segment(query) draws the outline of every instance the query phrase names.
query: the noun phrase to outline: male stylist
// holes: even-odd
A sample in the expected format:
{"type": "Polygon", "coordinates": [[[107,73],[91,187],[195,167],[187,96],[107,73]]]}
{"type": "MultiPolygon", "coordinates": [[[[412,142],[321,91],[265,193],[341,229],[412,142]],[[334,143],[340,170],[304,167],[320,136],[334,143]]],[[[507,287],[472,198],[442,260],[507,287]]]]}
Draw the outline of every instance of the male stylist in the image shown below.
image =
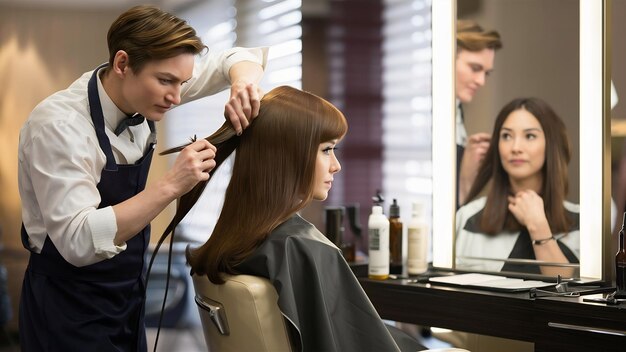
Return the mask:
{"type": "Polygon", "coordinates": [[[455,87],[457,103],[456,126],[457,161],[457,207],[464,204],[467,196],[476,177],[481,163],[490,145],[490,134],[482,132],[467,136],[462,109],[462,104],[470,103],[473,99],[476,92],[485,85],[488,76],[493,70],[496,50],[500,49],[502,45],[499,33],[493,30],[487,31],[475,22],[468,20],[458,20],[456,38],[457,42],[456,71],[455,87]]]}
{"type": "Polygon", "coordinates": [[[107,63],[83,75],[66,89],[47,98],[34,109],[21,131],[19,145],[19,189],[22,201],[22,242],[31,253],[24,279],[20,305],[20,342],[23,351],[145,351],[147,347],[143,321],[145,268],[144,257],[150,234],[149,223],[171,202],[208,177],[208,173],[214,166],[215,147],[202,139],[191,144],[182,151],[169,171],[145,189],[146,180],[155,144],[154,122],[161,120],[167,111],[174,106],[218,92],[230,86],[230,98],[225,107],[225,114],[237,131],[241,132],[258,113],[262,93],[257,85],[262,76],[267,49],[233,49],[220,53],[204,53],[206,48],[194,31],[185,21],[151,6],[136,6],[123,13],[110,27],[108,34],[109,59],[107,63]]]}

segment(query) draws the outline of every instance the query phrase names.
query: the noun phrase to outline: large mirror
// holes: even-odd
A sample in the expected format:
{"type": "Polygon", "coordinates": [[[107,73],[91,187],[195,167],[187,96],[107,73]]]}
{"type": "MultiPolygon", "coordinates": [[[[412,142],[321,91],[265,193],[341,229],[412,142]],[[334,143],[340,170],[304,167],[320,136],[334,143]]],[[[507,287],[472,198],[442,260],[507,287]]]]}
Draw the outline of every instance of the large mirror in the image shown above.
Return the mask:
{"type": "MultiPolygon", "coordinates": [[[[602,267],[603,234],[609,231],[609,211],[606,128],[607,80],[602,79],[607,73],[604,57],[603,20],[607,2],[582,0],[459,0],[433,2],[433,44],[433,75],[433,217],[433,261],[435,266],[470,271],[533,274],[571,277],[595,280],[606,278],[606,268],[602,267]],[[449,156],[464,153],[457,148],[460,119],[467,132],[466,157],[471,155],[471,141],[482,140],[479,145],[485,146],[486,135],[501,139],[494,144],[491,156],[492,164],[504,169],[506,178],[514,182],[528,181],[524,169],[527,165],[533,176],[532,163],[527,160],[507,165],[506,158],[517,153],[528,155],[529,151],[509,143],[538,137],[527,124],[537,124],[539,134],[543,139],[543,166],[536,168],[539,190],[547,190],[542,186],[545,165],[560,155],[556,150],[560,133],[540,127],[548,122],[539,123],[540,117],[526,119],[510,113],[504,114],[500,121],[505,123],[493,134],[494,124],[501,109],[515,98],[535,97],[548,104],[563,122],[571,147],[571,157],[567,169],[558,174],[558,180],[565,176],[569,181],[569,191],[560,197],[565,203],[566,230],[556,235],[558,241],[531,243],[530,231],[508,230],[491,237],[483,235],[481,217],[488,199],[496,205],[495,197],[503,196],[506,206],[509,200],[499,192],[490,192],[494,183],[492,176],[480,194],[473,191],[472,199],[465,199],[468,189],[456,188],[460,173],[467,177],[467,168],[451,164],[456,159],[449,156]],[[496,30],[500,35],[503,48],[491,53],[491,57],[475,52],[468,55],[454,45],[437,44],[436,38],[447,39],[446,43],[455,43],[457,19],[470,20],[480,24],[485,31],[496,30]],[[535,256],[537,246],[557,244],[557,253],[543,258],[535,256]],[[462,58],[468,74],[463,78],[463,67],[458,67],[462,58]],[[455,169],[456,173],[446,175],[446,170],[455,169]]],[[[532,210],[543,204],[518,198],[519,207],[533,203],[532,210]]],[[[538,192],[542,200],[548,197],[538,192]]]]}
{"type": "Polygon", "coordinates": [[[626,41],[623,40],[623,36],[626,31],[626,23],[619,15],[626,13],[626,1],[622,0],[612,1],[611,8],[612,19],[611,24],[611,78],[612,82],[611,107],[611,146],[612,196],[616,211],[616,218],[613,225],[613,235],[610,253],[616,253],[618,246],[618,233],[622,224],[621,214],[626,211],[626,64],[626,41]]]}

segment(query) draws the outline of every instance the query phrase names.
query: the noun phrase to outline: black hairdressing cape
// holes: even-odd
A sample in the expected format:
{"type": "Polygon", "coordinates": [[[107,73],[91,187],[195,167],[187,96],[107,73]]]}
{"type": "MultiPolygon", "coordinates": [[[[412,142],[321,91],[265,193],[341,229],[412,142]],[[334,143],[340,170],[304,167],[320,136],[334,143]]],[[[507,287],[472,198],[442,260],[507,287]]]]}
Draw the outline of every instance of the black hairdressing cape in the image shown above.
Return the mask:
{"type": "MultiPolygon", "coordinates": [[[[274,230],[259,248],[235,269],[240,273],[268,278],[276,289],[279,297],[278,304],[284,316],[292,324],[292,343],[300,345],[302,351],[399,351],[398,346],[363,290],[338,248],[333,244],[311,224],[298,215],[294,215],[274,230]]],[[[417,350],[420,346],[416,344],[412,350],[417,350]]]]}

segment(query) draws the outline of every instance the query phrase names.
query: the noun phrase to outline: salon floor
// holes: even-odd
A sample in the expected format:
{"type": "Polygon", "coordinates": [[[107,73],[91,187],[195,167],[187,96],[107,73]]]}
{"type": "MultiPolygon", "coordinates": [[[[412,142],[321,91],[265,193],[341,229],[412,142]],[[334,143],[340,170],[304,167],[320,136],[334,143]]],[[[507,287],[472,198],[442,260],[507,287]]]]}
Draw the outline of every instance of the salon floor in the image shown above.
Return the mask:
{"type": "MultiPolygon", "coordinates": [[[[156,351],[161,352],[170,352],[174,351],[187,352],[206,352],[207,348],[201,328],[176,329],[161,329],[156,351]]],[[[421,344],[430,349],[451,347],[450,344],[443,342],[432,337],[419,337],[421,344]]],[[[147,328],[148,351],[154,351],[154,345],[157,332],[157,328],[147,328]]]]}
{"type": "MultiPolygon", "coordinates": [[[[160,330],[156,351],[161,352],[205,352],[208,350],[206,345],[201,327],[197,327],[179,328],[180,329],[166,328],[160,330]]],[[[18,336],[3,336],[0,336],[0,352],[19,352],[18,336]]],[[[420,337],[420,342],[426,347],[433,349],[450,347],[450,345],[432,337],[424,338],[420,337]]],[[[153,352],[157,333],[157,328],[147,328],[146,332],[148,345],[148,351],[153,352]]]]}
{"type": "MultiPolygon", "coordinates": [[[[170,352],[174,351],[187,352],[205,352],[208,350],[206,345],[201,327],[194,328],[180,329],[161,329],[156,351],[163,352],[170,352]]],[[[154,346],[157,333],[157,328],[148,328],[146,332],[148,345],[148,351],[154,351],[154,346]]]]}
{"type": "MultiPolygon", "coordinates": [[[[162,329],[159,335],[159,339],[156,351],[163,352],[208,352],[201,328],[178,329],[162,329]]],[[[0,331],[0,352],[20,352],[19,338],[16,333],[9,334],[4,331],[0,331]]],[[[157,328],[148,328],[146,332],[149,352],[154,351],[155,340],[157,332],[157,328]]]]}

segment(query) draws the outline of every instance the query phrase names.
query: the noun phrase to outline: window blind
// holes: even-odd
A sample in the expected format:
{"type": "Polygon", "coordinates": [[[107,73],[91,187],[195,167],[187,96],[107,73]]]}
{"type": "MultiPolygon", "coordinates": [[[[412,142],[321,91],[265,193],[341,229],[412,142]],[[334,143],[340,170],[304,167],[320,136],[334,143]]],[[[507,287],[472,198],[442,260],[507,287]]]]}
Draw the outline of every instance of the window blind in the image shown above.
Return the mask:
{"type": "MultiPolygon", "coordinates": [[[[301,0],[221,0],[202,3],[181,13],[181,17],[186,19],[195,28],[205,44],[212,50],[217,51],[236,46],[249,47],[267,46],[271,47],[265,74],[260,86],[265,92],[278,85],[289,85],[301,89],[302,67],[302,23],[301,0]]],[[[229,96],[229,90],[180,106],[168,113],[170,116],[163,121],[166,132],[166,142],[168,146],[175,146],[187,142],[190,136],[206,137],[224,123],[224,106],[229,96]]],[[[216,173],[196,205],[181,223],[176,231],[181,240],[204,243],[211,233],[221,209],[232,166],[232,156],[216,173]]]]}
{"type": "Polygon", "coordinates": [[[383,150],[383,193],[386,199],[386,204],[391,204],[393,198],[397,199],[401,209],[401,216],[405,224],[410,220],[413,201],[424,203],[425,219],[430,222],[432,201],[431,124],[431,78],[432,74],[431,55],[431,0],[384,0],[383,23],[383,105],[383,124],[382,128],[383,150]]]}

